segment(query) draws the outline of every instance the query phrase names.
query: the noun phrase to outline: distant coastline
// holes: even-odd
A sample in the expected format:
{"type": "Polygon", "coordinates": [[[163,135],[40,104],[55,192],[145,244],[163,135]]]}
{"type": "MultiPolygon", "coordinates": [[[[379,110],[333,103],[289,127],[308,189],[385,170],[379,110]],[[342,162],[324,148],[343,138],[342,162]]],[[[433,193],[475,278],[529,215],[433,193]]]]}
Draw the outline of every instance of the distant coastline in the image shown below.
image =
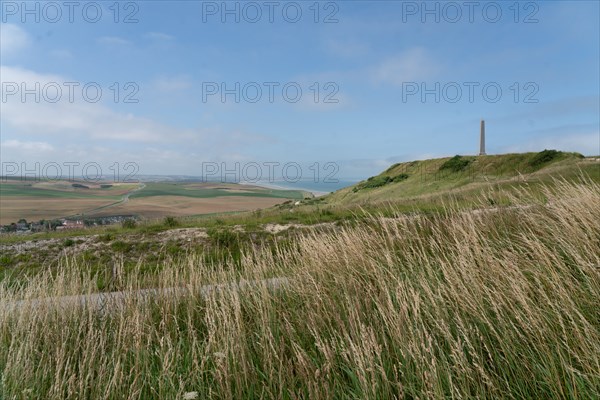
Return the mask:
{"type": "Polygon", "coordinates": [[[329,194],[338,190],[352,185],[358,182],[353,180],[343,181],[341,180],[334,183],[328,183],[308,181],[290,182],[282,180],[277,181],[241,182],[239,183],[243,185],[254,185],[270,189],[283,190],[296,190],[305,191],[311,193],[316,197],[320,197],[329,194]]]}

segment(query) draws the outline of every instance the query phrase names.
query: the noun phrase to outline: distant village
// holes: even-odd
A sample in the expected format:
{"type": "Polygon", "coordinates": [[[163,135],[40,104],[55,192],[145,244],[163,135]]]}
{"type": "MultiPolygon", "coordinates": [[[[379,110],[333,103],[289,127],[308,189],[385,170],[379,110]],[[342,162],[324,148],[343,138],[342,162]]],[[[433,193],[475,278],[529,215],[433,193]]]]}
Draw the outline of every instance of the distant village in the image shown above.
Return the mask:
{"type": "Polygon", "coordinates": [[[117,224],[121,223],[127,220],[135,220],[137,217],[130,215],[119,215],[117,216],[108,216],[92,218],[88,217],[79,219],[66,218],[46,220],[42,220],[35,222],[29,222],[25,219],[21,219],[17,222],[12,223],[5,225],[0,225],[0,234],[29,234],[38,232],[59,231],[63,230],[82,229],[87,227],[117,224]]]}

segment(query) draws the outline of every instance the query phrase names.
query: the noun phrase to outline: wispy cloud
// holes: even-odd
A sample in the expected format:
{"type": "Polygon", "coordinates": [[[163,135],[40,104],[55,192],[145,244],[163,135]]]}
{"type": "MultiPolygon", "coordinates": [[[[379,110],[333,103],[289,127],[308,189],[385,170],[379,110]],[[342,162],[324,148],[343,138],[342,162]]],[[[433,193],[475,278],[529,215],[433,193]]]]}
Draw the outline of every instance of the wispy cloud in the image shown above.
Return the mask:
{"type": "MultiPolygon", "coordinates": [[[[72,104],[68,100],[68,96],[64,95],[57,103],[31,101],[23,102],[19,97],[9,98],[4,102],[2,119],[4,123],[16,130],[27,134],[66,135],[88,137],[88,138],[138,142],[155,142],[175,140],[191,134],[181,129],[177,130],[147,118],[115,112],[101,103],[89,103],[77,98],[72,104]]],[[[6,66],[0,66],[0,70],[4,80],[11,82],[24,82],[27,87],[34,87],[37,83],[42,87],[51,82],[67,82],[73,80],[61,76],[41,74],[28,70],[6,66]]]]}
{"type": "Polygon", "coordinates": [[[31,40],[27,32],[17,25],[11,24],[0,24],[0,48],[3,56],[9,55],[30,46],[31,40]]]}
{"type": "Polygon", "coordinates": [[[30,152],[42,152],[51,151],[55,148],[50,144],[45,142],[27,141],[22,141],[12,139],[14,140],[8,140],[1,142],[1,146],[5,149],[16,150],[24,150],[30,152]]]}
{"type": "Polygon", "coordinates": [[[149,39],[156,40],[160,40],[164,41],[173,40],[174,36],[165,33],[159,32],[148,32],[143,36],[149,39]]]}
{"type": "MultiPolygon", "coordinates": [[[[110,165],[109,160],[134,161],[144,165],[146,171],[176,173],[196,168],[204,161],[228,161],[253,160],[252,151],[277,144],[274,138],[259,132],[213,127],[182,128],[150,118],[128,113],[117,112],[101,102],[88,103],[80,99],[70,104],[67,95],[54,104],[44,101],[23,101],[17,96],[10,96],[2,106],[2,156],[20,160],[46,161],[83,160],[104,160],[110,165]]],[[[0,73],[7,81],[24,82],[27,87],[33,87],[38,81],[41,87],[50,82],[68,82],[74,79],[57,75],[42,74],[17,67],[0,66],[0,73]]]]}
{"type": "Polygon", "coordinates": [[[596,155],[600,154],[600,131],[585,133],[569,133],[566,131],[559,135],[543,136],[531,139],[523,143],[504,147],[499,150],[502,152],[537,152],[546,149],[554,149],[564,151],[580,152],[585,155],[596,155]]]}

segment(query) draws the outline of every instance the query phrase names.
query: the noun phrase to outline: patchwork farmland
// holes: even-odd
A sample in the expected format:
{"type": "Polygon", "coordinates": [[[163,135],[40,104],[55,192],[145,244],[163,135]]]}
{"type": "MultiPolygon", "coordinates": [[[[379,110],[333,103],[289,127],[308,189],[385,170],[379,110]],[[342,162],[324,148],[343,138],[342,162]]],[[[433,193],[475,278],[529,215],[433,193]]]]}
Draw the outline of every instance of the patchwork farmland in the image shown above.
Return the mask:
{"type": "Polygon", "coordinates": [[[105,182],[91,184],[84,181],[34,181],[10,179],[4,179],[0,184],[0,224],[7,224],[22,219],[32,221],[70,217],[92,217],[116,215],[133,215],[143,218],[159,218],[170,215],[179,216],[186,216],[224,212],[246,211],[268,207],[290,200],[302,200],[307,194],[299,191],[287,190],[277,190],[247,185],[188,182],[124,183],[105,182]]]}

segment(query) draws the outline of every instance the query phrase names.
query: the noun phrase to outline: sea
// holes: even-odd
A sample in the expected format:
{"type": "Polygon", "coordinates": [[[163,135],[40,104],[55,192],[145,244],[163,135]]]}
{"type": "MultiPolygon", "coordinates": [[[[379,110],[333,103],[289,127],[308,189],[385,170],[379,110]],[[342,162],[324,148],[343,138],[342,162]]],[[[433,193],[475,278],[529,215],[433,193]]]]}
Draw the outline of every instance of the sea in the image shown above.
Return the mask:
{"type": "Polygon", "coordinates": [[[261,181],[253,184],[273,189],[300,190],[310,192],[316,196],[328,194],[335,191],[358,183],[358,180],[338,180],[334,182],[325,182],[321,181],[317,182],[313,180],[301,180],[297,182],[292,182],[284,180],[275,180],[271,181],[261,181]]]}

